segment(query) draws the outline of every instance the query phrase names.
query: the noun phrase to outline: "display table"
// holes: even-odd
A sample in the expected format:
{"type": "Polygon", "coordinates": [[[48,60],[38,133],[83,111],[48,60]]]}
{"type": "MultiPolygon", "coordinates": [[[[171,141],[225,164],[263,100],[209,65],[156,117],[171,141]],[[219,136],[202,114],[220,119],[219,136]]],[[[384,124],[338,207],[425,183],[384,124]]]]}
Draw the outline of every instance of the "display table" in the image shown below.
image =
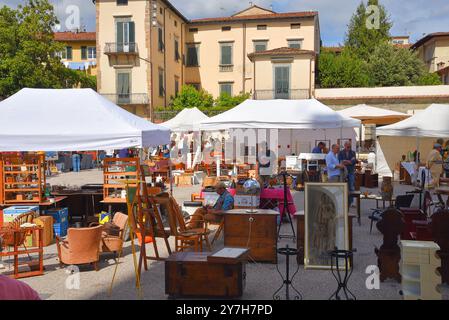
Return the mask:
{"type": "Polygon", "coordinates": [[[86,227],[88,225],[87,221],[87,217],[92,216],[96,213],[98,213],[102,210],[102,206],[100,202],[103,198],[103,192],[102,188],[97,190],[78,190],[74,191],[68,190],[63,190],[55,192],[51,194],[57,198],[63,197],[65,200],[63,205],[69,209],[69,219],[70,223],[78,222],[74,220],[77,220],[84,223],[86,227]]]}
{"type": "Polygon", "coordinates": [[[222,213],[224,220],[224,243],[225,247],[241,247],[250,249],[249,260],[251,261],[277,263],[277,255],[276,251],[277,241],[277,218],[279,213],[273,210],[257,209],[257,213],[250,213],[243,209],[234,209],[222,213]]]}
{"type": "MultiPolygon", "coordinates": [[[[305,235],[305,218],[304,211],[299,211],[293,216],[296,218],[297,226],[297,250],[298,248],[297,263],[303,266],[304,262],[304,257],[305,235]]],[[[357,216],[353,214],[348,214],[348,233],[349,247],[348,249],[350,252],[353,248],[353,218],[357,216]]]]}
{"type": "MultiPolygon", "coordinates": [[[[266,188],[262,189],[260,195],[261,202],[262,204],[262,199],[271,200],[276,200],[278,203],[279,212],[281,213],[281,219],[284,206],[284,191],[283,187],[281,188],[266,188]]],[[[289,189],[287,189],[287,197],[288,205],[287,209],[291,216],[295,214],[297,210],[293,200],[293,198],[289,189]]]]}

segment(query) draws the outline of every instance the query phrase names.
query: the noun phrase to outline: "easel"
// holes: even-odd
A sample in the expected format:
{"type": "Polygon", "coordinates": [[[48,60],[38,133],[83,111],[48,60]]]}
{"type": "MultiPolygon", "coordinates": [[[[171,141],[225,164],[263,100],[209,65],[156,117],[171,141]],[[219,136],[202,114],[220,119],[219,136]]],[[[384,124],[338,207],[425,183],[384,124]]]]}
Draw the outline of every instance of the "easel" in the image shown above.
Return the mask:
{"type": "Polygon", "coordinates": [[[283,177],[283,189],[284,193],[283,200],[283,206],[281,214],[281,218],[282,216],[283,218],[285,214],[287,214],[287,218],[290,224],[292,231],[293,235],[282,235],[281,236],[280,231],[282,224],[282,218],[279,224],[277,233],[278,235],[278,239],[286,238],[290,238],[294,240],[296,239],[296,235],[293,224],[291,216],[288,208],[289,206],[287,196],[287,192],[288,188],[287,183],[287,177],[288,173],[284,171],[279,174],[283,177]]]}
{"type": "Polygon", "coordinates": [[[151,201],[146,184],[145,166],[142,166],[141,175],[141,181],[143,185],[140,187],[141,192],[138,196],[138,208],[137,206],[138,214],[139,228],[141,235],[142,242],[138,269],[140,274],[142,265],[142,261],[146,272],[148,269],[147,260],[155,260],[159,261],[164,259],[159,256],[156,238],[163,238],[169,254],[171,254],[171,249],[167,239],[171,234],[166,232],[163,225],[162,218],[153,201],[151,201]],[[145,239],[147,232],[147,222],[149,223],[148,234],[153,237],[153,246],[155,253],[155,257],[151,257],[146,255],[145,239]]]}

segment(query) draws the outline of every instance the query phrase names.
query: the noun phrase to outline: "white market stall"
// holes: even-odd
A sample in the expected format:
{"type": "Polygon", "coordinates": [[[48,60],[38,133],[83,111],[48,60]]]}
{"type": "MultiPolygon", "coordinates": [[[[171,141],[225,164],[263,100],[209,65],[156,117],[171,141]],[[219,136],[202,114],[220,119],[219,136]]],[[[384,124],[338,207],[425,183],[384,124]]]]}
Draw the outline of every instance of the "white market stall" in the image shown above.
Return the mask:
{"type": "MultiPolygon", "coordinates": [[[[241,130],[243,135],[247,129],[276,129],[278,133],[277,157],[281,157],[291,154],[310,153],[319,141],[324,141],[329,146],[335,143],[351,140],[354,149],[356,142],[356,134],[354,128],[360,126],[360,120],[348,118],[339,114],[316,99],[300,100],[280,100],[248,100],[228,111],[207,120],[202,121],[200,125],[201,130],[209,131],[226,130],[232,131],[241,130]]],[[[248,142],[248,148],[255,147],[255,143],[248,142]]]]}
{"type": "Polygon", "coordinates": [[[377,152],[377,171],[380,176],[393,176],[396,165],[401,159],[401,155],[407,155],[408,152],[418,150],[421,156],[421,161],[425,161],[427,155],[433,147],[434,142],[439,138],[449,138],[449,105],[437,104],[432,104],[425,110],[416,114],[411,117],[400,122],[377,129],[378,140],[376,148],[377,152]]]}
{"type": "Polygon", "coordinates": [[[391,110],[381,108],[373,107],[365,104],[362,104],[347,108],[337,111],[341,115],[352,118],[361,120],[361,125],[357,133],[357,137],[361,147],[361,142],[366,140],[365,133],[367,134],[366,128],[370,126],[374,128],[380,125],[387,125],[395,123],[410,117],[410,115],[403,113],[391,110]]]}
{"type": "Polygon", "coordinates": [[[175,142],[176,145],[172,153],[172,161],[175,163],[185,163],[187,168],[192,168],[200,161],[201,155],[201,145],[194,146],[196,150],[194,150],[191,154],[190,149],[191,142],[199,140],[200,122],[209,118],[202,112],[198,108],[194,107],[195,108],[185,108],[173,118],[165,122],[161,123],[161,125],[168,128],[172,131],[171,140],[175,142]],[[184,151],[180,157],[174,157],[180,149],[184,151]]]}
{"type": "Polygon", "coordinates": [[[170,129],[153,124],[121,108],[100,95],[91,89],[33,89],[25,88],[12,96],[0,102],[0,151],[82,151],[116,149],[132,147],[140,148],[150,146],[168,144],[170,140],[170,129]]]}

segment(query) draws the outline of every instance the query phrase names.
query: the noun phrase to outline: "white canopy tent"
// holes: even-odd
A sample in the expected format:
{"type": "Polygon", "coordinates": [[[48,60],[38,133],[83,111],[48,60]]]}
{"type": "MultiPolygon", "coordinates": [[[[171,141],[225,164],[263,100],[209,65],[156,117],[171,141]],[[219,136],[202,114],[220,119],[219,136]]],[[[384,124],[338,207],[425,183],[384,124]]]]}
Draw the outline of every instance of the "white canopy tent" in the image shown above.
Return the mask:
{"type": "Polygon", "coordinates": [[[166,144],[170,143],[170,129],[152,123],[126,111],[100,95],[91,89],[33,89],[25,88],[0,103],[0,151],[78,151],[116,149],[131,147],[140,147],[166,144]]]}
{"type": "Polygon", "coordinates": [[[361,121],[343,116],[339,114],[315,99],[301,100],[279,100],[247,100],[241,104],[230,110],[201,122],[200,126],[201,130],[222,130],[234,128],[293,129],[328,129],[351,128],[358,127],[361,121]]]}
{"type": "MultiPolygon", "coordinates": [[[[291,154],[310,153],[313,147],[320,141],[326,142],[329,148],[334,143],[351,140],[354,148],[356,135],[354,128],[360,126],[360,120],[352,119],[341,115],[318,101],[314,99],[302,100],[248,100],[226,112],[201,122],[200,129],[208,131],[229,130],[233,136],[232,130],[263,129],[277,129],[279,144],[275,146],[278,158],[291,154]]],[[[247,148],[255,147],[254,142],[250,143],[248,139],[247,148]]]]}
{"type": "Polygon", "coordinates": [[[362,120],[362,123],[375,124],[381,124],[392,123],[397,122],[411,116],[403,113],[391,110],[369,106],[365,104],[361,104],[338,111],[338,113],[344,116],[349,117],[356,119],[362,120]]]}
{"type": "Polygon", "coordinates": [[[199,126],[200,122],[209,118],[209,117],[199,110],[199,109],[195,107],[193,108],[185,108],[173,118],[161,124],[161,125],[171,129],[172,132],[189,131],[199,131],[199,126]]]}
{"type": "Polygon", "coordinates": [[[416,114],[411,117],[400,122],[377,129],[378,140],[377,145],[377,170],[380,175],[392,176],[395,166],[400,160],[402,155],[406,155],[410,151],[418,150],[421,155],[421,160],[424,161],[428,153],[432,148],[434,143],[437,138],[449,138],[449,105],[437,104],[432,104],[425,110],[416,114]]]}

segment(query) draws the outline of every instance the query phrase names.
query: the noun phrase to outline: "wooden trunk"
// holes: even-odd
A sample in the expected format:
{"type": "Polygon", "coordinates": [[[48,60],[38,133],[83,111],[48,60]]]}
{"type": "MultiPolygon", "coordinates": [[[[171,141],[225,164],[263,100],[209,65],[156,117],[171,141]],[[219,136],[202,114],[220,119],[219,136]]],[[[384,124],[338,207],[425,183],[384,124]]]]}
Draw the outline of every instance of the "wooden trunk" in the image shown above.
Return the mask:
{"type": "Polygon", "coordinates": [[[364,186],[367,188],[377,188],[378,186],[378,174],[372,174],[369,172],[367,173],[365,173],[364,178],[365,176],[364,186]]]}
{"type": "Polygon", "coordinates": [[[242,296],[245,284],[246,273],[245,268],[245,261],[240,261],[234,264],[209,262],[207,258],[210,254],[206,252],[178,252],[170,256],[165,262],[165,291],[169,296],[176,297],[200,297],[223,298],[237,298],[242,296]]]}
{"type": "Polygon", "coordinates": [[[277,242],[277,217],[279,213],[273,210],[257,209],[257,213],[249,213],[243,209],[236,209],[224,212],[224,245],[227,247],[241,247],[250,249],[250,261],[277,263],[277,254],[276,250],[277,242]]]}

